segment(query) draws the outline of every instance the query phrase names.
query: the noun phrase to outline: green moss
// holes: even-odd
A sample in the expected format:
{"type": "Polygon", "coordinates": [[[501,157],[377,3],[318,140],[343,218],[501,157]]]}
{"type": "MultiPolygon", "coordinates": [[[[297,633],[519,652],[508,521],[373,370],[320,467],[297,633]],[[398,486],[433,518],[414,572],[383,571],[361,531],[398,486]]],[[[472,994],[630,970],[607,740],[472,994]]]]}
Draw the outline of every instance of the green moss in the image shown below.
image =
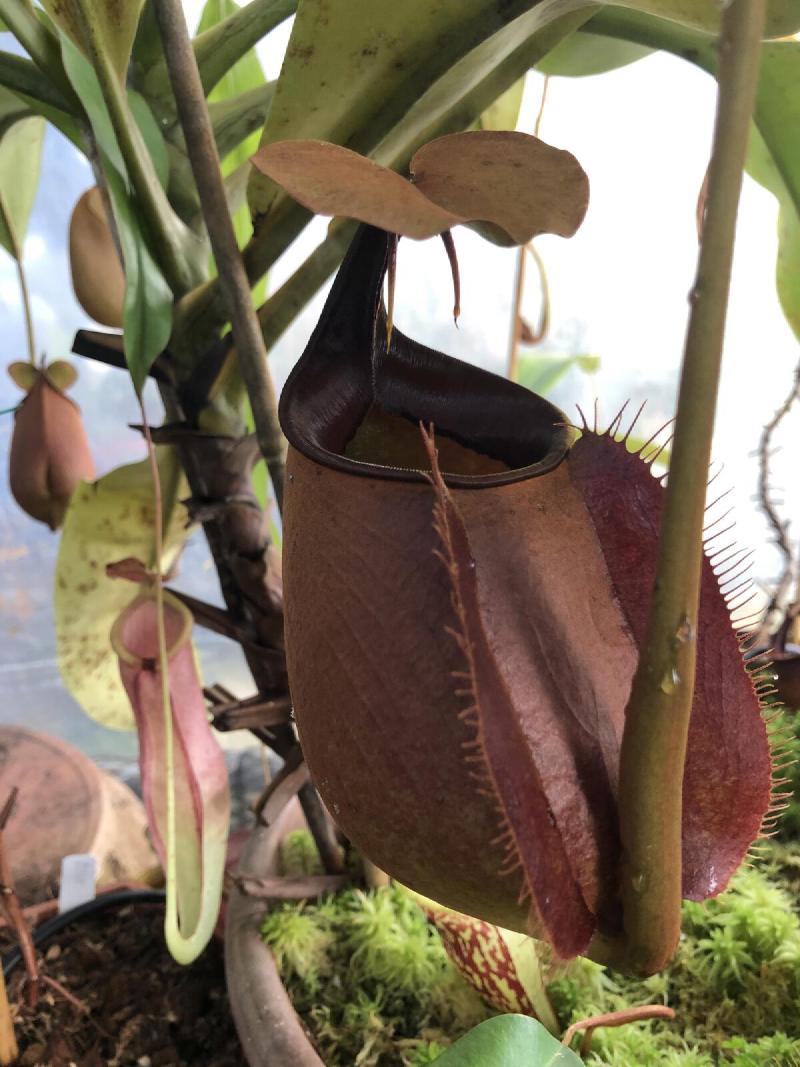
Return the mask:
{"type": "Polygon", "coordinates": [[[749,1042],[742,1038],[734,1038],[722,1044],[725,1052],[733,1055],[733,1063],[738,1067],[789,1067],[796,1067],[800,1060],[800,1040],[791,1038],[783,1033],[777,1033],[771,1036],[762,1038],[755,1042],[749,1042]]]}
{"type": "Polygon", "coordinates": [[[299,877],[324,874],[324,868],[312,836],[307,830],[298,830],[288,833],[281,843],[280,850],[281,866],[284,874],[288,877],[299,877]]]}
{"type": "Polygon", "coordinates": [[[400,889],[389,887],[367,892],[355,888],[313,904],[286,904],[269,913],[262,928],[264,939],[272,948],[293,1003],[305,1021],[327,1067],[422,1067],[435,1059],[449,1043],[491,1014],[452,965],[434,928],[427,921],[421,910],[400,889]]]}
{"type": "Polygon", "coordinates": [[[663,973],[641,982],[618,976],[585,961],[569,965],[549,987],[557,1012],[564,1023],[642,1003],[666,1003],[677,1012],[674,1022],[651,1022],[597,1030],[588,1063],[628,1067],[704,1067],[716,1065],[775,1067],[800,1063],[800,927],[794,898],[770,880],[776,865],[789,866],[787,845],[769,846],[759,869],[743,869],[725,894],[702,904],[685,903],[682,941],[672,965],[663,973]]]}
{"type": "Polygon", "coordinates": [[[782,709],[769,724],[768,730],[773,746],[780,748],[781,764],[785,761],[788,765],[783,773],[788,780],[785,790],[793,792],[787,808],[782,814],[778,826],[778,836],[783,841],[795,841],[800,839],[800,710],[782,709]]]}
{"type": "MultiPolygon", "coordinates": [[[[727,892],[709,902],[684,904],[683,932],[677,955],[667,970],[642,982],[620,976],[586,960],[577,960],[555,972],[548,989],[561,1024],[643,1003],[666,1003],[676,1011],[676,1019],[597,1029],[586,1062],[599,1067],[800,1067],[800,844],[781,840],[766,845],[755,866],[738,872],[727,892]]],[[[307,1022],[327,1067],[421,1067],[434,1061],[446,1045],[490,1014],[448,960],[437,934],[414,903],[398,889],[390,888],[369,892],[351,890],[313,905],[286,905],[268,916],[264,938],[272,945],[294,1002],[307,1022]]]]}

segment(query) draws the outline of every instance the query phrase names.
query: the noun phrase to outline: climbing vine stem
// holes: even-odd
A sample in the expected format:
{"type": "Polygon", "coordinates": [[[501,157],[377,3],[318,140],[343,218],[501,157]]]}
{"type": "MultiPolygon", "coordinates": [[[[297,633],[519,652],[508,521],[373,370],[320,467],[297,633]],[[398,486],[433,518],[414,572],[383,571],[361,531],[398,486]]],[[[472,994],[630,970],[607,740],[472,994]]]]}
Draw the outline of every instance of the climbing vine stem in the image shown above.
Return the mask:
{"type": "Polygon", "coordinates": [[[167,65],[185,141],[218,271],[220,284],[226,301],[240,368],[252,409],[258,441],[269,471],[276,501],[281,506],[285,469],[285,443],[277,420],[277,402],[267,360],[267,351],[252,300],[252,294],[227,204],[217,151],[197,63],[179,0],[157,0],[154,8],[164,46],[167,65]]]}
{"type": "Polygon", "coordinates": [[[655,582],[647,630],[627,709],[621,757],[619,806],[623,855],[622,870],[623,934],[619,942],[597,948],[611,962],[642,974],[662,969],[674,952],[680,932],[681,884],[682,784],[695,672],[695,640],[701,570],[706,481],[712,440],[737,212],[750,123],[758,77],[766,0],[730,0],[723,12],[719,46],[718,103],[708,181],[707,211],[695,282],[690,293],[691,307],[683,360],[674,437],[655,582]]]}

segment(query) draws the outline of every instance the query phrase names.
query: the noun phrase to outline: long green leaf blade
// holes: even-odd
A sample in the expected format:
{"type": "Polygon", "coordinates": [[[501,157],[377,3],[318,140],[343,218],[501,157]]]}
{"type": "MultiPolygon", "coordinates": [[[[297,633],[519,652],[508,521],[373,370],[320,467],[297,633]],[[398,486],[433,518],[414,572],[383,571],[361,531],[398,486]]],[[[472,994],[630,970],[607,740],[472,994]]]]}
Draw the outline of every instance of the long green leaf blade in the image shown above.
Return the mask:
{"type": "Polygon", "coordinates": [[[4,135],[0,141],[0,199],[2,206],[0,213],[0,243],[16,260],[20,260],[30,215],[38,188],[45,123],[42,118],[35,116],[17,121],[4,135]]]}
{"type": "MultiPolygon", "coordinates": [[[[110,195],[121,246],[125,269],[126,287],[123,318],[125,356],[135,389],[140,393],[150,367],[168,342],[172,327],[173,294],[151,252],[141,225],[125,167],[97,79],[89,63],[67,37],[62,35],[64,63],[72,83],[90,119],[100,152],[101,164],[110,195]]],[[[134,96],[134,114],[143,125],[143,138],[152,152],[159,176],[165,180],[167,157],[158,155],[164,143],[148,121],[136,96],[134,96]]]]}

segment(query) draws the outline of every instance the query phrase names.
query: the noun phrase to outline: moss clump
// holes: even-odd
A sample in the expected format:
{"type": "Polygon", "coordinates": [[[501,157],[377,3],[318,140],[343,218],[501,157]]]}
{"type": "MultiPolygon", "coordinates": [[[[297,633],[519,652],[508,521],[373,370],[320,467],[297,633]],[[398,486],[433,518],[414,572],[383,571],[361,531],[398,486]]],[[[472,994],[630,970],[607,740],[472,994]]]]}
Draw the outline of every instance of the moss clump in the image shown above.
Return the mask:
{"type": "MultiPolygon", "coordinates": [[[[597,1031],[588,1063],[628,1067],[710,1067],[729,1063],[742,1067],[788,1067],[800,1063],[800,926],[793,899],[768,877],[775,864],[774,848],[768,849],[762,868],[741,870],[726,893],[703,904],[685,903],[682,942],[668,970],[643,982],[622,978],[584,960],[570,965],[549,988],[561,1021],[567,1022],[641,1003],[668,1003],[677,1013],[673,1023],[644,1023],[597,1031]]],[[[786,863],[786,846],[778,846],[777,851],[786,863]]]]}
{"type": "Polygon", "coordinates": [[[349,890],[315,904],[286,904],[268,914],[261,931],[275,956],[293,1003],[305,1022],[327,1067],[420,1067],[433,1062],[449,1043],[491,1014],[450,963],[438,935],[419,908],[400,889],[389,887],[371,891],[349,890]]]}
{"type": "Polygon", "coordinates": [[[320,875],[324,874],[324,868],[312,836],[307,830],[297,830],[287,834],[281,842],[280,849],[280,860],[283,873],[287,878],[320,875]]]}
{"type": "Polygon", "coordinates": [[[789,764],[783,772],[788,780],[785,789],[792,794],[787,809],[782,813],[778,826],[778,837],[784,841],[797,841],[800,837],[800,710],[783,709],[770,723],[769,732],[774,744],[780,747],[781,761],[789,764]]]}

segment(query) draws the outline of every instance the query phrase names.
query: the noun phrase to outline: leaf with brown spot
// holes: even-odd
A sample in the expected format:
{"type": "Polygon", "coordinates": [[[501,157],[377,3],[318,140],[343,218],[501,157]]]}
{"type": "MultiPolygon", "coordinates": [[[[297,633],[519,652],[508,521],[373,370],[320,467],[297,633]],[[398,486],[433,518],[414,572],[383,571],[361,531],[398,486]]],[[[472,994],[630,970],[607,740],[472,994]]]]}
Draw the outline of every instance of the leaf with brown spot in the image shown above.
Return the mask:
{"type": "Polygon", "coordinates": [[[423,146],[413,156],[409,169],[416,187],[438,206],[466,220],[490,223],[508,236],[513,244],[522,245],[543,232],[569,237],[577,231],[587,211],[589,199],[589,184],[587,176],[572,153],[554,148],[536,137],[524,133],[485,130],[445,135],[423,146]]]}
{"type": "Polygon", "coordinates": [[[58,27],[63,30],[86,55],[90,55],[85,35],[86,23],[91,24],[100,46],[107,54],[121,80],[125,78],[144,0],[91,0],[91,4],[83,0],[42,0],[43,6],[58,27]]]}
{"type": "MultiPolygon", "coordinates": [[[[107,576],[106,567],[122,559],[134,558],[152,566],[154,516],[151,477],[147,461],[118,468],[94,482],[83,482],[76,489],[66,515],[55,573],[54,604],[58,665],[66,688],[89,716],[115,729],[130,729],[133,725],[130,705],[123,689],[109,635],[114,621],[139,593],[139,586],[107,576]]],[[[174,505],[165,534],[164,568],[175,560],[188,536],[187,515],[184,505],[174,505]]],[[[160,449],[159,464],[167,499],[176,500],[189,494],[172,449],[160,449]]]]}

